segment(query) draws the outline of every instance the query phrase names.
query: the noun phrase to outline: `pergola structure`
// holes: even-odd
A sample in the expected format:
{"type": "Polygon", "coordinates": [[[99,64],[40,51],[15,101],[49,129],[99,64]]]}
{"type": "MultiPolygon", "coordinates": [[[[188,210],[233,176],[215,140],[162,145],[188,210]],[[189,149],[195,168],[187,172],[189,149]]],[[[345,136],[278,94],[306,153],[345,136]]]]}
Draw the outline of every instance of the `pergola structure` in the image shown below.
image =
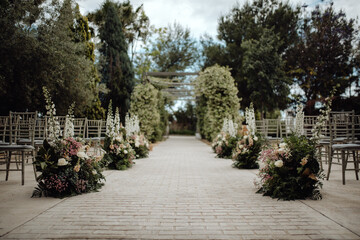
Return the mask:
{"type": "Polygon", "coordinates": [[[195,100],[194,79],[188,76],[196,76],[200,74],[197,72],[146,72],[144,76],[144,80],[149,82],[160,87],[164,95],[168,96],[174,100],[195,100]]]}

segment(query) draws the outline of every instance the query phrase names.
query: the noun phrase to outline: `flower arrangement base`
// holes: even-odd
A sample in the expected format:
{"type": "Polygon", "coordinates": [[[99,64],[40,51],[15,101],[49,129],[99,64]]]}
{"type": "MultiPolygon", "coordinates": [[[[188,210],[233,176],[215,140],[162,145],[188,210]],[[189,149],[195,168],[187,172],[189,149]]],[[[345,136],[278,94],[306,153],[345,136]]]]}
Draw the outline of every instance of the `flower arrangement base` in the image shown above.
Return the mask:
{"type": "Polygon", "coordinates": [[[106,152],[102,161],[102,165],[111,169],[121,170],[125,170],[132,167],[133,163],[134,165],[133,159],[135,159],[135,152],[131,146],[123,137],[126,134],[122,134],[115,138],[113,138],[105,136],[104,149],[106,152]]]}
{"type": "Polygon", "coordinates": [[[323,175],[320,169],[319,164],[316,158],[316,146],[314,142],[304,136],[291,135],[280,144],[278,148],[272,148],[263,150],[259,158],[264,165],[259,172],[260,182],[257,184],[259,188],[257,192],[270,197],[284,200],[307,199],[305,198],[316,199],[321,199],[320,189],[322,185],[321,179],[323,179],[323,175]]]}
{"type": "Polygon", "coordinates": [[[233,152],[233,160],[234,162],[232,166],[241,169],[255,169],[259,168],[258,159],[260,153],[263,145],[263,141],[259,135],[244,135],[243,137],[239,139],[233,152]]]}
{"type": "Polygon", "coordinates": [[[104,184],[102,181],[106,178],[101,174],[102,169],[99,163],[102,157],[102,156],[95,157],[87,155],[88,146],[73,138],[68,138],[64,139],[58,139],[50,143],[45,140],[42,147],[39,150],[34,163],[36,169],[42,173],[37,179],[38,185],[33,192],[32,197],[48,196],[61,198],[99,190],[104,184]]]}

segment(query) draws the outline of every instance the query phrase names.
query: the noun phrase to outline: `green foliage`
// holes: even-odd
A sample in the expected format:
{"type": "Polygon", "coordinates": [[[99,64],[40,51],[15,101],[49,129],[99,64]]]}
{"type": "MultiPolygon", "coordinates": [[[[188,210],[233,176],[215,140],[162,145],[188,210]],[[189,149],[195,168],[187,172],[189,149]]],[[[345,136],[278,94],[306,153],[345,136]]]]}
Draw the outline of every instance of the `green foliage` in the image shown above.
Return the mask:
{"type": "Polygon", "coordinates": [[[258,192],[271,197],[285,200],[289,200],[311,198],[322,198],[319,189],[322,185],[320,180],[323,178],[321,172],[316,156],[316,147],[313,141],[310,140],[303,136],[292,135],[285,139],[278,149],[267,149],[262,151],[260,159],[266,165],[260,169],[259,175],[261,179],[259,185],[259,190],[258,192]]]}
{"type": "Polygon", "coordinates": [[[245,80],[248,93],[248,98],[244,100],[244,104],[251,102],[253,102],[256,109],[258,109],[262,112],[271,112],[277,109],[284,109],[287,107],[289,91],[289,86],[291,82],[290,78],[286,76],[284,69],[284,62],[279,53],[278,53],[280,45],[279,41],[280,39],[271,30],[263,29],[263,32],[259,40],[254,39],[243,41],[241,47],[245,50],[244,55],[243,64],[244,82],[245,80]]]}
{"type": "Polygon", "coordinates": [[[2,1],[1,16],[0,24],[2,31],[0,38],[1,43],[0,50],[0,98],[2,103],[0,109],[1,114],[7,114],[9,110],[20,111],[44,110],[42,92],[38,90],[46,86],[52,94],[59,115],[65,115],[68,107],[74,100],[77,104],[75,115],[81,116],[83,111],[91,102],[94,96],[90,88],[91,80],[91,61],[83,56],[85,46],[81,43],[74,42],[70,27],[74,25],[74,10],[71,6],[73,2],[69,0],[62,2],[55,0],[41,5],[42,1],[2,1]]]}
{"type": "Polygon", "coordinates": [[[217,64],[231,67],[231,74],[234,78],[238,89],[238,96],[243,99],[243,105],[247,106],[253,101],[257,108],[270,111],[278,107],[282,109],[286,108],[288,87],[289,79],[284,74],[284,68],[283,63],[287,58],[289,50],[298,37],[297,33],[300,8],[292,8],[289,3],[276,0],[254,0],[256,1],[246,2],[243,6],[237,5],[230,12],[219,19],[218,34],[218,39],[223,42],[220,44],[206,36],[202,41],[203,49],[203,56],[204,68],[217,64]],[[276,101],[271,98],[276,96],[276,101]]]}
{"type": "Polygon", "coordinates": [[[221,133],[217,135],[213,142],[212,147],[214,151],[217,155],[217,157],[222,158],[232,158],[232,154],[234,149],[235,149],[238,139],[237,136],[233,137],[228,134],[224,133],[221,133]]]}
{"type": "Polygon", "coordinates": [[[174,120],[172,124],[176,124],[170,130],[171,133],[177,132],[186,131],[193,134],[190,135],[194,135],[196,130],[196,122],[197,122],[196,118],[195,105],[194,105],[189,101],[188,101],[185,106],[184,108],[180,108],[176,111],[173,114],[174,118],[176,118],[176,122],[174,120]],[[175,126],[177,130],[173,129],[175,126]]]}
{"type": "Polygon", "coordinates": [[[152,71],[169,72],[182,71],[193,66],[199,57],[198,48],[196,45],[196,41],[191,37],[189,28],[184,28],[179,24],[175,23],[166,28],[152,29],[151,32],[152,38],[149,38],[149,40],[144,47],[144,52],[137,55],[135,61],[136,69],[136,73],[141,79],[145,72],[152,71]]]}
{"type": "Polygon", "coordinates": [[[108,0],[104,2],[101,8],[87,15],[90,21],[93,22],[100,28],[105,24],[106,14],[109,7],[115,7],[117,13],[121,22],[123,31],[127,42],[130,48],[131,54],[130,60],[133,61],[135,50],[139,42],[145,42],[148,37],[150,33],[150,24],[149,19],[146,15],[143,9],[143,4],[134,9],[129,0],[122,2],[113,2],[108,0]]]}
{"type": "Polygon", "coordinates": [[[102,72],[103,81],[111,91],[107,95],[107,101],[112,100],[114,105],[120,107],[120,118],[123,124],[127,112],[130,106],[130,98],[134,85],[134,75],[131,63],[127,53],[128,48],[123,31],[122,25],[115,5],[108,1],[109,5],[106,9],[105,13],[105,20],[104,24],[100,29],[100,38],[103,46],[99,49],[103,57],[102,72]]]}
{"type": "Polygon", "coordinates": [[[140,84],[135,87],[133,93],[131,97],[131,104],[130,113],[138,116],[140,123],[140,130],[145,134],[146,138],[153,142],[157,140],[156,135],[160,125],[159,99],[158,98],[159,94],[157,89],[149,83],[140,84]]]}
{"type": "Polygon", "coordinates": [[[200,133],[207,139],[211,141],[220,131],[221,129],[223,119],[230,117],[236,121],[240,120],[238,111],[240,107],[239,100],[237,96],[237,88],[235,87],[234,80],[231,76],[229,68],[221,67],[216,65],[206,69],[202,72],[200,74],[196,81],[196,91],[199,96],[199,100],[197,104],[200,133]]]}
{"type": "Polygon", "coordinates": [[[84,53],[85,57],[91,60],[91,76],[92,81],[90,85],[91,89],[93,93],[94,97],[91,104],[85,109],[85,114],[88,119],[105,119],[105,109],[101,106],[101,102],[99,96],[100,88],[100,84],[101,78],[100,80],[99,74],[95,65],[95,44],[91,40],[94,36],[94,30],[89,26],[88,19],[80,13],[78,4],[75,9],[75,13],[76,21],[75,25],[71,27],[74,37],[74,41],[82,43],[85,45],[84,53]]]}
{"type": "Polygon", "coordinates": [[[314,114],[314,106],[317,100],[321,100],[327,96],[334,86],[337,86],[337,96],[342,95],[348,87],[359,80],[359,76],[356,72],[359,66],[354,53],[359,42],[358,30],[353,19],[347,19],[345,13],[341,11],[336,12],[332,3],[323,10],[318,5],[309,15],[304,18],[301,35],[301,37],[291,52],[291,58],[288,59],[288,67],[292,76],[304,92],[303,100],[307,102],[305,112],[310,115],[314,114]]]}
{"type": "Polygon", "coordinates": [[[238,168],[243,169],[252,169],[259,168],[258,159],[260,153],[262,149],[263,143],[264,142],[261,138],[261,134],[255,134],[254,136],[250,135],[244,135],[237,141],[236,146],[233,150],[233,154],[232,157],[234,162],[232,166],[238,168]]]}
{"type": "Polygon", "coordinates": [[[128,141],[122,137],[126,135],[123,128],[122,130],[123,130],[120,136],[113,138],[106,136],[104,141],[104,145],[103,148],[106,152],[102,161],[102,165],[106,166],[110,169],[123,170],[125,170],[132,167],[133,163],[133,159],[135,159],[135,152],[128,141]]]}
{"type": "Polygon", "coordinates": [[[80,142],[72,138],[67,138],[48,143],[45,139],[43,146],[39,150],[34,163],[36,169],[42,173],[38,178],[38,186],[33,193],[33,197],[49,196],[62,198],[68,196],[76,195],[93,191],[96,191],[103,186],[102,180],[106,180],[102,173],[102,169],[99,164],[99,162],[102,156],[95,158],[87,155],[87,150],[89,146],[84,145],[80,142]]]}
{"type": "Polygon", "coordinates": [[[155,140],[157,141],[161,141],[164,135],[166,135],[166,130],[168,125],[168,121],[169,115],[165,108],[166,104],[166,100],[161,91],[158,91],[158,109],[160,116],[160,121],[159,125],[155,130],[155,140]]]}

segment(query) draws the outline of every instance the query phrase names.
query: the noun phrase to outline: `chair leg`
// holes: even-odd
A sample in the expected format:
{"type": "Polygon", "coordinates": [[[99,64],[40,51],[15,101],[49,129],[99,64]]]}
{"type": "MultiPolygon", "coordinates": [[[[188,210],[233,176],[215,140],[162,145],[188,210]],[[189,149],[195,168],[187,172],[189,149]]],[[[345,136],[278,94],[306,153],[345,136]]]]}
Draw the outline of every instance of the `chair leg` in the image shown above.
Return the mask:
{"type": "Polygon", "coordinates": [[[345,173],[347,164],[347,160],[348,160],[345,155],[345,150],[343,150],[341,151],[342,165],[342,181],[344,186],[345,184],[345,173]]]}
{"type": "Polygon", "coordinates": [[[323,170],[323,162],[322,164],[323,161],[322,160],[321,147],[318,147],[317,149],[318,161],[320,164],[320,169],[323,170]]]}
{"type": "Polygon", "coordinates": [[[355,172],[356,180],[359,180],[359,178],[358,174],[359,170],[358,163],[355,151],[353,151],[353,156],[354,168],[355,172]]]}
{"type": "Polygon", "coordinates": [[[35,160],[37,154],[37,150],[35,150],[34,152],[33,150],[32,164],[34,172],[35,179],[37,182],[37,179],[36,166],[33,164],[35,160]]]}
{"type": "Polygon", "coordinates": [[[22,179],[22,185],[24,185],[24,180],[25,166],[25,153],[26,152],[22,151],[22,156],[21,165],[22,179]]]}
{"type": "Polygon", "coordinates": [[[332,151],[329,147],[328,158],[328,167],[327,180],[329,180],[330,173],[331,171],[332,159],[331,154],[332,156],[332,151]]]}
{"type": "Polygon", "coordinates": [[[10,150],[8,153],[8,159],[6,163],[6,181],[8,181],[9,172],[11,159],[12,155],[12,153],[10,150]]]}

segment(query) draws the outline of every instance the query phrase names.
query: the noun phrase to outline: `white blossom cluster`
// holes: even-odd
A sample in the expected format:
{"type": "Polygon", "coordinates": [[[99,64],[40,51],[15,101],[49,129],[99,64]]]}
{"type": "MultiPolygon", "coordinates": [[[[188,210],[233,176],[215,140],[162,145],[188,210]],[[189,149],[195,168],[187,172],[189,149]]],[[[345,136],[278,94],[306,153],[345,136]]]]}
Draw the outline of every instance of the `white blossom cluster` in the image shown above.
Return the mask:
{"type": "Polygon", "coordinates": [[[137,115],[133,114],[132,114],[131,118],[129,114],[127,114],[125,120],[125,125],[126,133],[127,137],[134,135],[136,135],[140,134],[140,123],[138,118],[137,115]]]}
{"type": "Polygon", "coordinates": [[[48,139],[53,140],[57,140],[62,133],[61,132],[60,124],[57,117],[56,118],[56,113],[55,104],[52,102],[51,97],[46,87],[43,87],[43,90],[46,102],[46,107],[48,119],[47,126],[48,124],[48,139]]]}
{"type": "Polygon", "coordinates": [[[295,124],[295,135],[299,136],[304,135],[304,116],[303,105],[301,104],[300,103],[297,107],[296,113],[295,124]]]}
{"type": "Polygon", "coordinates": [[[317,117],[315,125],[312,130],[312,138],[310,139],[317,141],[321,138],[321,132],[324,130],[326,130],[326,122],[330,121],[329,120],[329,115],[331,111],[332,99],[336,91],[335,87],[330,94],[330,96],[325,99],[325,109],[320,109],[320,115],[317,117]]]}
{"type": "Polygon", "coordinates": [[[113,124],[114,122],[114,133],[117,137],[120,133],[121,125],[120,119],[120,116],[118,107],[116,107],[116,109],[113,124]]]}
{"type": "Polygon", "coordinates": [[[253,106],[253,104],[251,103],[249,108],[246,108],[245,113],[245,117],[247,125],[247,127],[251,135],[255,135],[256,129],[255,114],[253,106]]]}
{"type": "Polygon", "coordinates": [[[228,133],[231,137],[236,137],[238,126],[238,124],[233,122],[234,121],[230,118],[225,118],[223,122],[222,130],[220,130],[224,133],[228,133]]]}
{"type": "Polygon", "coordinates": [[[68,110],[68,114],[66,116],[65,124],[64,128],[64,132],[63,137],[66,138],[73,137],[74,135],[74,123],[73,125],[74,118],[73,111],[75,104],[76,103],[72,103],[68,110]]]}
{"type": "Polygon", "coordinates": [[[109,104],[107,117],[106,126],[106,134],[107,136],[112,138],[115,137],[114,122],[112,108],[112,103],[110,102],[109,104]]]}

